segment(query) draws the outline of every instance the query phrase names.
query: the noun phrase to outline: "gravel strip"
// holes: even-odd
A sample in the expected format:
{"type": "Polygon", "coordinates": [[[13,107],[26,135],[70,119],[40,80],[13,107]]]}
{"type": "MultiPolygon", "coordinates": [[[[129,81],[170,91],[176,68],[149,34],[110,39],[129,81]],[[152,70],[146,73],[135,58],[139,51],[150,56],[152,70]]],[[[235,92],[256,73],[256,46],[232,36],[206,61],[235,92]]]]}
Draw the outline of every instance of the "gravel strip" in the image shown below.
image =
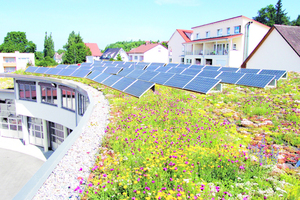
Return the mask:
{"type": "Polygon", "coordinates": [[[93,110],[89,120],[84,129],[84,131],[74,143],[67,153],[59,163],[52,173],[39,190],[33,199],[35,200],[46,199],[80,199],[79,195],[84,191],[85,184],[90,173],[90,168],[95,164],[96,155],[101,144],[101,141],[104,136],[106,127],[108,123],[109,108],[109,104],[103,93],[89,86],[78,83],[75,84],[79,84],[81,88],[91,92],[96,104],[93,110]],[[79,184],[81,180],[83,184],[79,184]]]}

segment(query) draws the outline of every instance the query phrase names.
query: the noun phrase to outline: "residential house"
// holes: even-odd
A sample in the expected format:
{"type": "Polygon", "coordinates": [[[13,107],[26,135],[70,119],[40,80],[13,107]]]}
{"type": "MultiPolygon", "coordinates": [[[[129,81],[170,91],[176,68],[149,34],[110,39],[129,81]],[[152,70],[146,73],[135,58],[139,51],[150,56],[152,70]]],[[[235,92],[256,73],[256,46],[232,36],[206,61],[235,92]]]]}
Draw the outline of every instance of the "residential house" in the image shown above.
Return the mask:
{"type": "Polygon", "coordinates": [[[129,60],[129,61],[138,62],[150,62],[167,63],[168,61],[168,49],[159,43],[151,43],[149,44],[144,44],[139,46],[139,47],[132,49],[128,52],[129,60]]]}
{"type": "Polygon", "coordinates": [[[185,64],[215,65],[235,67],[240,67],[243,62],[265,35],[268,31],[270,27],[244,16],[239,16],[231,18],[198,26],[192,28],[193,32],[191,37],[191,41],[184,43],[185,49],[185,64]]]}
{"type": "Polygon", "coordinates": [[[85,43],[85,44],[90,50],[92,54],[94,60],[99,60],[102,55],[102,54],[97,44],[98,43],[85,43]]]}
{"type": "Polygon", "coordinates": [[[122,61],[123,61],[127,62],[128,60],[128,56],[126,52],[121,48],[110,48],[108,49],[104,52],[100,58],[102,60],[108,60],[112,59],[116,60],[118,55],[119,53],[122,59],[122,61]]]}
{"type": "Polygon", "coordinates": [[[264,69],[268,69],[283,70],[300,72],[300,26],[274,25],[248,57],[244,62],[241,67],[243,68],[264,69]]]}
{"type": "Polygon", "coordinates": [[[168,53],[169,63],[184,63],[184,47],[183,43],[192,41],[191,40],[191,36],[193,32],[194,31],[190,30],[176,29],[176,30],[171,37],[168,43],[168,53]]]}
{"type": "Polygon", "coordinates": [[[58,64],[62,63],[62,58],[64,54],[64,53],[59,54],[56,52],[55,51],[54,58],[55,62],[60,63],[58,64]]]}
{"type": "Polygon", "coordinates": [[[0,53],[0,73],[12,72],[20,69],[24,69],[28,66],[26,65],[35,65],[35,58],[34,53],[20,53],[19,51],[15,51],[15,53],[0,53]]]}

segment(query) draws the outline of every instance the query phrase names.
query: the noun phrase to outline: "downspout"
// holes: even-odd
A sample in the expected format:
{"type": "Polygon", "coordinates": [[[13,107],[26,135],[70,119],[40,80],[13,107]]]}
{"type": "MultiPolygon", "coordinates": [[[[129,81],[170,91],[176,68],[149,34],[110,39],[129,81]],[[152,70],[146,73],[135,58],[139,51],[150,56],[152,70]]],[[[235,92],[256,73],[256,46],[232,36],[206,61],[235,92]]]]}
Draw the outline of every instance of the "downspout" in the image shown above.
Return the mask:
{"type": "Polygon", "coordinates": [[[244,54],[243,58],[244,57],[243,61],[245,61],[248,56],[248,52],[249,40],[249,28],[251,23],[252,25],[253,21],[249,21],[245,26],[245,34],[244,49],[244,54]]]}

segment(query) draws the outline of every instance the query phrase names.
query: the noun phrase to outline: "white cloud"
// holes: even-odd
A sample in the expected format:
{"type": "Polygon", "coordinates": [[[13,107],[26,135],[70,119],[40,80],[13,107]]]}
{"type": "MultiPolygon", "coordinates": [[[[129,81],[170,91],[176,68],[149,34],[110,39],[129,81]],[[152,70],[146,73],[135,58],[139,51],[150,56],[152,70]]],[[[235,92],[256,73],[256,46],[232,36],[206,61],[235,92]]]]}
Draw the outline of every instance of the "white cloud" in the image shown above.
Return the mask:
{"type": "Polygon", "coordinates": [[[200,5],[200,4],[199,0],[155,0],[155,3],[159,5],[170,4],[176,4],[182,6],[196,6],[200,5]]]}

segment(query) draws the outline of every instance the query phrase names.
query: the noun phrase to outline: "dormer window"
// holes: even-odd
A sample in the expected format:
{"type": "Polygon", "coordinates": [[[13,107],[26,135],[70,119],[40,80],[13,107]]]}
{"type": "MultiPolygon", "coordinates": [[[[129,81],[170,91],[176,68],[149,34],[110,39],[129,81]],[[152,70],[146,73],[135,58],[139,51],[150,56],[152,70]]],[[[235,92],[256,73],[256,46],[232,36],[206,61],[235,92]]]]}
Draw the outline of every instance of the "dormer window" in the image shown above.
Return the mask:
{"type": "Polygon", "coordinates": [[[209,38],[210,36],[210,31],[207,31],[206,34],[206,38],[209,38]]]}
{"type": "Polygon", "coordinates": [[[217,29],[217,36],[222,36],[222,29],[217,29]]]}

